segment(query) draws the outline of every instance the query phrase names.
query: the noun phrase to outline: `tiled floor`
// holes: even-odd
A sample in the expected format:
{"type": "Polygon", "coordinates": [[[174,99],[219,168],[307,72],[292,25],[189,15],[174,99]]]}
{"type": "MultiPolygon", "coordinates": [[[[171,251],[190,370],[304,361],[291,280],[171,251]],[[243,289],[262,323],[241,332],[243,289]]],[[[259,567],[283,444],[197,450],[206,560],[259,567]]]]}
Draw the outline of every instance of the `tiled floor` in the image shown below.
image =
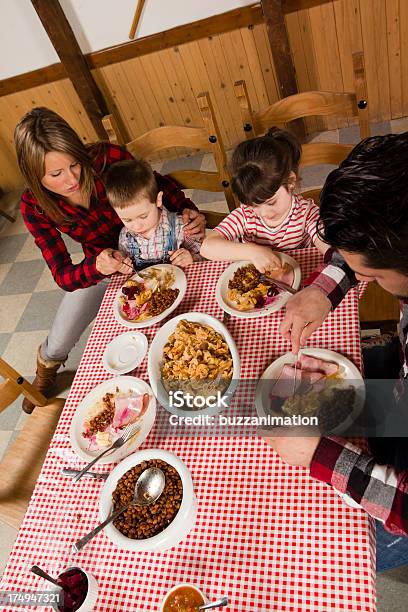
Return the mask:
{"type": "MultiPolygon", "coordinates": [[[[27,231],[17,209],[15,223],[11,224],[0,218],[0,354],[22,374],[31,380],[35,373],[35,357],[38,346],[45,338],[63,294],[62,290],[56,286],[31,236],[27,231]]],[[[14,440],[26,417],[21,412],[21,401],[17,401],[0,415],[0,460],[9,443],[14,440]]],[[[384,594],[394,592],[392,609],[380,596],[380,610],[405,610],[398,602],[405,601],[408,594],[408,581],[402,582],[401,573],[395,578],[392,573],[388,577],[384,575],[379,583],[384,594]]],[[[90,332],[89,328],[70,355],[65,369],[58,379],[58,395],[66,395],[90,332]]],[[[223,195],[194,191],[188,194],[200,208],[227,212],[223,195]]],[[[352,127],[311,136],[310,141],[325,140],[336,142],[357,142],[359,138],[358,128],[352,127]]],[[[322,167],[302,169],[302,189],[321,185],[331,167],[322,167]]],[[[3,569],[16,534],[14,530],[0,524],[0,574],[3,569]]],[[[408,118],[371,126],[374,134],[408,131],[408,118]]],[[[213,170],[212,161],[209,156],[197,155],[184,158],[183,167],[213,170]]],[[[156,169],[164,174],[182,166],[180,161],[168,160],[156,169]]],[[[81,247],[68,238],[67,244],[75,262],[81,261],[81,247]]],[[[7,198],[9,211],[14,211],[18,195],[9,194],[7,198]]]]}

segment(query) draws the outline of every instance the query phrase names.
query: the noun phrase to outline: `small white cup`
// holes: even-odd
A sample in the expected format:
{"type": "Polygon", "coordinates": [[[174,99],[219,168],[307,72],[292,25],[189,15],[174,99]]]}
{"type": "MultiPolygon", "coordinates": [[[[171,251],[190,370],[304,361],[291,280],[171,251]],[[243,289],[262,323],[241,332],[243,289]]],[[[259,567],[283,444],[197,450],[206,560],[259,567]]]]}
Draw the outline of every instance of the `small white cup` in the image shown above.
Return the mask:
{"type": "Polygon", "coordinates": [[[169,595],[180,588],[184,587],[188,587],[194,590],[198,593],[199,593],[202,598],[204,602],[205,603],[200,605],[203,605],[207,603],[208,603],[208,599],[200,589],[194,585],[189,583],[180,583],[171,588],[166,594],[163,599],[161,605],[160,612],[163,612],[164,608],[164,605],[169,595]]]}
{"type": "Polygon", "coordinates": [[[86,575],[88,583],[88,590],[85,599],[80,607],[76,612],[92,612],[97,600],[98,594],[98,584],[96,578],[90,573],[85,570],[79,566],[69,566],[60,572],[59,576],[67,571],[71,569],[79,569],[86,575]]]}

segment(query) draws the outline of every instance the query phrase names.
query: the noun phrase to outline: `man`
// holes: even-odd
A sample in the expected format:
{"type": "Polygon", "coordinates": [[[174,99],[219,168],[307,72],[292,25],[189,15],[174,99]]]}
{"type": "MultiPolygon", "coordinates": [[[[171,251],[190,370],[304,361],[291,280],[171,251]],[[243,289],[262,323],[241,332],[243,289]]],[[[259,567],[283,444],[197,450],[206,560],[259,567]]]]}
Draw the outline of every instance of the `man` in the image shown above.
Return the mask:
{"type": "MultiPolygon", "coordinates": [[[[349,289],[359,281],[374,281],[401,300],[402,314],[400,330],[402,350],[400,378],[394,393],[399,407],[408,412],[408,395],[403,391],[408,378],[408,131],[407,133],[367,139],[358,145],[341,165],[329,175],[321,194],[320,223],[320,234],[332,248],[325,255],[326,265],[308,279],[308,286],[288,301],[280,332],[292,342],[292,352],[297,353],[299,348],[322,323],[331,310],[339,304],[349,289]]],[[[404,429],[398,434],[406,437],[381,439],[381,457],[374,440],[370,441],[372,454],[365,453],[342,438],[330,437],[310,437],[302,438],[276,437],[266,440],[288,464],[309,467],[312,477],[332,485],[338,491],[349,496],[378,521],[377,540],[382,549],[377,548],[379,560],[377,571],[408,563],[408,538],[395,536],[408,535],[408,432],[404,429]]]]}

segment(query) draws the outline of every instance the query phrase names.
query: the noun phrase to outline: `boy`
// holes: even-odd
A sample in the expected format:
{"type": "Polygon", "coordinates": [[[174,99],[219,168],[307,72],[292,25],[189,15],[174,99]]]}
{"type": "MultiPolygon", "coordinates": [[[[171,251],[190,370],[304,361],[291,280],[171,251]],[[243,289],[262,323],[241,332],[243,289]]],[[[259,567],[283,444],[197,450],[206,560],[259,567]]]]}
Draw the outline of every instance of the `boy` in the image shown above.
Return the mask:
{"type": "Polygon", "coordinates": [[[185,235],[181,216],[167,210],[163,206],[163,192],[159,190],[155,174],[149,164],[143,160],[125,160],[115,164],[108,170],[105,181],[106,192],[110,203],[124,224],[119,236],[119,249],[123,255],[131,258],[135,270],[161,263],[169,262],[182,268],[186,267],[194,261],[200,259],[199,253],[201,242],[196,236],[189,236],[185,235]]]}

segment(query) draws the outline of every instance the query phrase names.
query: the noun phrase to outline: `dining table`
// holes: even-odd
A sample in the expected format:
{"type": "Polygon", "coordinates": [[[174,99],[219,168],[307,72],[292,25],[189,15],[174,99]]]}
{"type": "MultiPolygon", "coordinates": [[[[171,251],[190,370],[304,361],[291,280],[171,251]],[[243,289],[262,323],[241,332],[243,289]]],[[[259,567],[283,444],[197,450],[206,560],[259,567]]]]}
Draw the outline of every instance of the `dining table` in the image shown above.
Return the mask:
{"type": "MultiPolygon", "coordinates": [[[[191,583],[200,588],[210,601],[228,595],[230,612],[343,611],[372,612],[376,609],[375,588],[375,528],[373,520],[362,509],[349,507],[331,486],[311,478],[308,469],[286,465],[260,435],[212,435],[207,431],[186,437],[160,427],[167,412],[159,408],[161,416],[140,448],[164,448],[178,456],[191,472],[197,503],[197,517],[193,529],[178,545],[164,552],[137,552],[119,548],[102,532],[78,553],[72,552],[72,544],[99,523],[99,499],[104,482],[85,478],[76,482],[60,473],[63,468],[82,468],[86,463],[75,454],[70,441],[70,429],[76,409],[86,394],[101,382],[113,377],[104,367],[102,358],[106,347],[117,335],[129,331],[114,317],[114,304],[124,277],[115,276],[111,280],[98,313],[27,510],[1,581],[0,590],[28,592],[46,590],[53,587],[29,571],[34,563],[55,577],[67,567],[77,565],[94,575],[98,583],[98,597],[94,611],[158,612],[165,593],[177,583],[191,583]]],[[[278,332],[284,313],[282,309],[269,315],[251,319],[232,316],[225,322],[241,357],[241,380],[257,380],[271,363],[290,349],[290,344],[278,332]]],[[[357,289],[352,289],[305,345],[337,351],[362,369],[357,289]]],[[[187,291],[179,306],[168,318],[187,312],[204,312],[223,322],[223,312],[216,298],[217,280],[230,263],[202,261],[186,267],[187,291]]],[[[313,247],[287,252],[300,264],[303,280],[322,262],[322,255],[313,247]]],[[[149,382],[146,357],[132,375],[149,382]]],[[[163,323],[142,329],[150,344],[163,323]]],[[[114,464],[94,466],[94,471],[112,470],[114,464]]],[[[50,608],[21,606],[28,610],[50,608]]]]}

